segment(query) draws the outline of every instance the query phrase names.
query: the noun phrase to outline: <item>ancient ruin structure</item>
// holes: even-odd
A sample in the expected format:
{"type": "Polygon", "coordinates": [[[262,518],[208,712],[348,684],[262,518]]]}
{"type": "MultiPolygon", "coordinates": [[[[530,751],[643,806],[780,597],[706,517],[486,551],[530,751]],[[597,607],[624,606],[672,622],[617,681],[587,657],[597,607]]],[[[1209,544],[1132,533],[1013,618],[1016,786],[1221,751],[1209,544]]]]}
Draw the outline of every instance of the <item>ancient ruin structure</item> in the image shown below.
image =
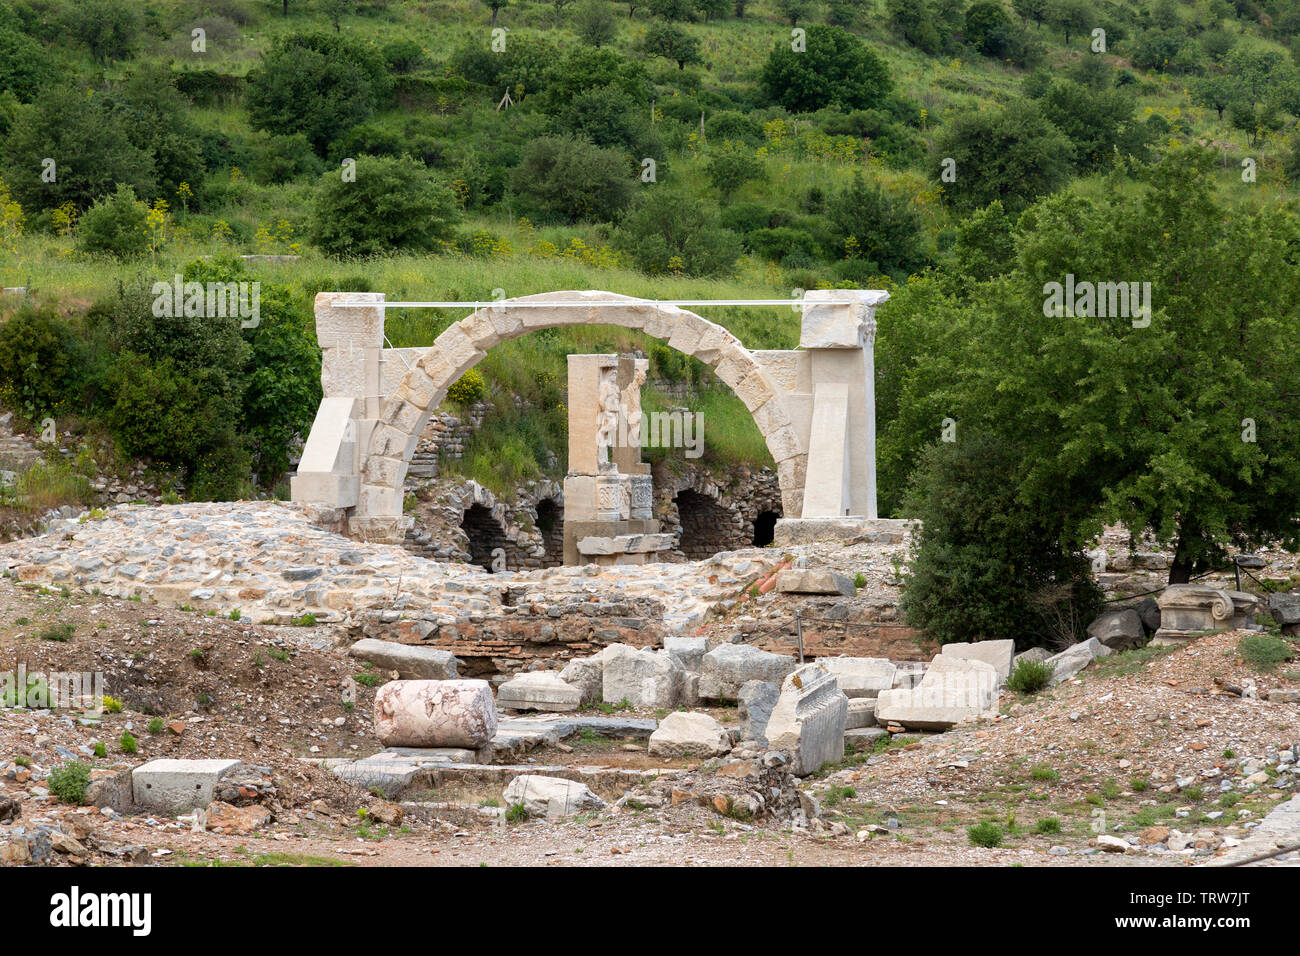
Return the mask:
{"type": "Polygon", "coordinates": [[[1246,592],[1219,589],[1205,584],[1189,583],[1170,585],[1156,598],[1160,611],[1160,626],[1152,638],[1152,643],[1158,645],[1178,645],[1208,633],[1245,626],[1259,607],[1259,599],[1246,592]]]}
{"type": "Polygon", "coordinates": [[[568,473],[565,479],[564,564],[637,564],[654,559],[655,553],[672,548],[672,535],[659,533],[659,522],[652,517],[653,493],[649,465],[641,462],[640,431],[640,389],[645,380],[649,360],[603,355],[568,355],[568,473]]]}
{"type": "MultiPolygon", "coordinates": [[[[379,293],[320,293],[315,304],[317,334],[322,353],[323,398],[291,487],[294,501],[323,503],[346,510],[349,534],[370,540],[399,542],[404,535],[403,482],[424,427],[452,384],[498,343],[539,329],[584,324],[607,324],[638,330],[706,363],[747,406],[776,463],[784,517],[775,523],[776,543],[857,534],[876,517],[874,392],[872,351],[876,326],[873,309],[889,297],[884,291],[816,290],[793,304],[803,311],[799,349],[750,351],[726,329],[674,304],[593,291],[547,293],[487,304],[447,328],[429,348],[385,349],[384,312],[385,307],[450,307],[475,303],[387,303],[379,293]]],[[[784,300],[721,301],[710,304],[790,306],[784,300]]]]}

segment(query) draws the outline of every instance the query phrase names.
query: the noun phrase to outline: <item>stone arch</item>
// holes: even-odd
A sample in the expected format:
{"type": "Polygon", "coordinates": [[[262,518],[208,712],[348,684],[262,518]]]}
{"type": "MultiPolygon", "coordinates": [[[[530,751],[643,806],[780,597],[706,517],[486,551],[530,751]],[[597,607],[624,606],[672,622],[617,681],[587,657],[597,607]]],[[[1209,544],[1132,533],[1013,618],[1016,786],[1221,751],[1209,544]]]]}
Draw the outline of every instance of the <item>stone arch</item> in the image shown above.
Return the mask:
{"type": "Polygon", "coordinates": [[[539,294],[496,303],[450,325],[406,373],[394,393],[383,402],[379,422],[370,435],[355,513],[363,521],[402,514],[402,490],[407,468],[429,417],[445,397],[447,389],[498,343],[543,329],[575,325],[612,325],[640,331],[704,362],[745,403],[777,464],[785,514],[798,514],[802,508],[803,480],[807,457],[777,384],[761,364],[727,329],[680,308],[602,291],[565,291],[539,294]],[[583,301],[623,303],[623,308],[563,305],[583,301]],[[539,303],[554,302],[555,306],[510,307],[517,302],[539,303]]]}
{"type": "Polygon", "coordinates": [[[505,553],[507,545],[514,544],[507,539],[504,527],[491,510],[483,505],[475,503],[465,510],[460,526],[466,537],[471,558],[470,563],[491,571],[493,554],[498,549],[505,553]]]}
{"type": "Polygon", "coordinates": [[[542,566],[547,567],[558,566],[563,564],[563,505],[558,496],[548,496],[539,499],[535,504],[536,526],[542,538],[543,544],[542,566]]]}
{"type": "Polygon", "coordinates": [[[763,547],[773,542],[776,522],[781,516],[778,511],[770,510],[765,510],[758,513],[753,520],[753,529],[752,544],[756,547],[763,547]]]}

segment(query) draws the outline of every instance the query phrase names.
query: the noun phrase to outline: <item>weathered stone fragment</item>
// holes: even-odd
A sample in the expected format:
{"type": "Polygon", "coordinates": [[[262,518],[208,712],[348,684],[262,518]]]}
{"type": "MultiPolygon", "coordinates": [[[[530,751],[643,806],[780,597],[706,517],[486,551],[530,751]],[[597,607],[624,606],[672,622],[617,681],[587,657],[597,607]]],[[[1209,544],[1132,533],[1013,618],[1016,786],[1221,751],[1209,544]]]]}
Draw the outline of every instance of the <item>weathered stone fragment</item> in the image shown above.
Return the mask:
{"type": "Polygon", "coordinates": [[[791,772],[798,776],[806,776],[817,771],[824,764],[842,759],[844,752],[844,739],[848,700],[830,674],[816,664],[805,664],[786,677],[782,684],[781,693],[767,726],[766,734],[771,747],[791,753],[791,772]]]}
{"type": "Polygon", "coordinates": [[[429,680],[398,680],[382,685],[376,692],[374,710],[374,733],[383,746],[480,748],[491,740],[497,730],[497,711],[489,683],[482,680],[433,681],[429,680]]]}
{"type": "Polygon", "coordinates": [[[729,735],[715,719],[706,714],[690,712],[673,712],[663,719],[649,740],[649,752],[653,755],[667,757],[712,757],[724,754],[732,750],[729,735]]]}
{"type": "Polygon", "coordinates": [[[778,683],[795,668],[794,656],[770,653],[748,645],[723,644],[704,655],[699,691],[700,698],[711,700],[736,700],[741,687],[751,679],[778,683]]]}

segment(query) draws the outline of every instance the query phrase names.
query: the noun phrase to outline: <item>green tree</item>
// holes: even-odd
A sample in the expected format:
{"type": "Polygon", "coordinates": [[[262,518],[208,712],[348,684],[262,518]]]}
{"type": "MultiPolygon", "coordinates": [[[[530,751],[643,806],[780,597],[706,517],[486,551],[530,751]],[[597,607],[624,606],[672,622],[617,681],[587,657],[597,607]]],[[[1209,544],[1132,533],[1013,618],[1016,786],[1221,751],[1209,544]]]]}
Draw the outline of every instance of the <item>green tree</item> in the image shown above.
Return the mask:
{"type": "Polygon", "coordinates": [[[689,21],[693,16],[695,7],[692,0],[648,0],[648,7],[655,18],[666,21],[689,21]]]}
{"type": "Polygon", "coordinates": [[[1050,0],[1047,16],[1049,22],[1062,31],[1064,42],[1068,46],[1072,35],[1076,35],[1088,29],[1092,21],[1093,16],[1091,7],[1086,0],[1050,0]]]}
{"type": "Polygon", "coordinates": [[[136,6],[111,0],[81,0],[76,4],[69,4],[63,11],[64,29],[83,43],[97,62],[105,63],[111,59],[123,59],[132,55],[143,33],[141,12],[136,6]]]}
{"type": "Polygon", "coordinates": [[[798,25],[799,21],[806,17],[810,6],[809,0],[776,0],[776,8],[781,17],[792,27],[798,25]]]}
{"type": "Polygon", "coordinates": [[[606,0],[586,0],[575,9],[573,20],[573,28],[583,42],[595,48],[599,48],[613,41],[617,34],[617,22],[612,8],[606,0]]]}
{"type": "Polygon", "coordinates": [[[617,150],[594,147],[588,140],[570,136],[539,138],[527,146],[521,163],[511,176],[511,189],[527,211],[538,218],[570,221],[607,221],[615,219],[631,201],[634,187],[631,169],[624,155],[617,150]]]}
{"type": "Polygon", "coordinates": [[[1026,22],[1032,21],[1037,25],[1041,26],[1047,18],[1049,9],[1049,0],[1013,0],[1012,5],[1014,11],[1026,22]]]}
{"type": "Polygon", "coordinates": [[[1224,117],[1224,112],[1235,99],[1240,95],[1236,85],[1229,77],[1221,74],[1209,74],[1205,76],[1193,78],[1189,85],[1191,98],[1196,105],[1215,110],[1221,122],[1224,117]]]}
{"type": "Polygon", "coordinates": [[[355,181],[346,180],[339,171],[326,172],[316,188],[308,221],[308,239],[325,253],[338,257],[370,256],[396,251],[427,252],[436,249],[440,241],[449,239],[458,216],[452,191],[415,159],[365,156],[356,159],[355,181]]]}
{"type": "Polygon", "coordinates": [[[673,25],[656,23],[649,27],[642,42],[642,48],[648,55],[659,56],[677,63],[679,70],[683,70],[686,64],[702,63],[699,40],[681,28],[673,25]]]}
{"type": "Polygon", "coordinates": [[[1063,543],[1065,533],[1058,512],[1047,502],[1023,501],[1017,470],[1024,455],[1000,435],[958,433],[957,441],[935,443],[923,454],[909,495],[908,514],[918,519],[913,559],[905,576],[901,605],[906,620],[942,643],[1011,639],[1021,647],[1046,644],[1053,635],[1073,640],[1084,638],[1084,630],[1100,608],[1100,595],[1089,574],[1089,563],[1078,547],[1063,543]]]}
{"type": "Polygon", "coordinates": [[[21,102],[29,102],[42,89],[54,82],[55,76],[54,66],[49,55],[41,45],[15,28],[0,24],[0,91],[11,91],[21,102]]]}
{"type": "Polygon", "coordinates": [[[891,91],[891,83],[886,66],[862,41],[842,28],[833,26],[814,25],[807,28],[805,52],[795,52],[787,41],[778,42],[764,65],[762,77],[768,97],[792,112],[808,112],[834,105],[846,110],[871,108],[879,104],[891,91]]]}
{"type": "Polygon", "coordinates": [[[321,34],[292,35],[276,41],[264,58],[263,65],[249,74],[246,103],[253,128],[279,134],[303,133],[320,156],[324,156],[331,141],[368,118],[387,95],[392,83],[380,52],[354,43],[350,38],[321,34]]]}
{"type": "Polygon", "coordinates": [[[647,190],[616,231],[614,238],[616,247],[629,255],[638,268],[652,275],[678,272],[695,276],[710,276],[730,274],[741,251],[738,237],[721,227],[717,208],[682,194],[655,187],[647,190]]]}
{"type": "Polygon", "coordinates": [[[1145,128],[1133,119],[1134,103],[1131,95],[1120,89],[1095,90],[1071,81],[1054,82],[1038,102],[1044,117],[1066,135],[1074,149],[1073,157],[1076,167],[1082,170],[1095,170],[1110,164],[1118,157],[1128,155],[1145,158],[1145,128]]]}
{"type": "Polygon", "coordinates": [[[838,254],[845,257],[865,260],[876,270],[904,280],[910,273],[922,270],[929,260],[925,252],[923,224],[909,197],[890,194],[877,182],[869,182],[860,173],[850,186],[828,199],[825,216],[838,254]]]}
{"type": "Polygon", "coordinates": [[[482,0],[491,12],[490,24],[494,29],[497,24],[498,15],[500,11],[509,5],[509,0],[482,0]]]}
{"type": "Polygon", "coordinates": [[[966,12],[965,21],[965,37],[968,43],[983,55],[996,58],[1004,58],[1010,51],[1013,44],[1013,25],[1000,4],[985,1],[973,4],[966,12]]]}
{"type": "Polygon", "coordinates": [[[1008,211],[1019,212],[1032,199],[1061,187],[1068,180],[1074,151],[1066,136],[1045,119],[1032,102],[1014,101],[999,109],[963,113],[942,127],[937,135],[931,161],[933,178],[940,182],[945,170],[951,169],[956,181],[943,183],[946,199],[959,209],[968,210],[981,207],[999,199],[1008,211]]]}
{"type": "Polygon", "coordinates": [[[152,156],[130,142],[125,130],[111,122],[103,98],[67,88],[50,88],[18,113],[3,148],[12,192],[26,210],[54,209],[68,201],[85,211],[96,198],[112,192],[117,184],[131,185],[140,195],[151,196],[156,185],[152,156]],[[46,160],[55,162],[51,168],[46,160]],[[42,176],[48,170],[52,176],[42,176]]]}
{"type": "MultiPolygon", "coordinates": [[[[1226,545],[1248,549],[1270,541],[1294,548],[1300,533],[1293,517],[1300,509],[1300,372],[1289,357],[1289,345],[1300,332],[1300,272],[1292,265],[1300,218],[1279,203],[1244,211],[1215,198],[1212,154],[1184,147],[1172,150],[1141,174],[1142,188],[1135,198],[1110,190],[1094,200],[1056,195],[1030,208],[1019,221],[1015,270],[974,289],[971,307],[980,315],[979,333],[970,335],[946,405],[968,433],[996,434],[1017,451],[1017,497],[1064,514],[1063,535],[1072,545],[1088,539],[1105,523],[1120,522],[1136,537],[1148,532],[1174,550],[1171,584],[1226,562],[1226,545]],[[1068,274],[1078,282],[1139,283],[1126,304],[1117,285],[1057,310],[1068,274]]],[[[950,362],[927,374],[952,374],[950,362]]]]}
{"type": "Polygon", "coordinates": [[[0,326],[0,392],[6,406],[16,411],[19,417],[34,422],[46,414],[72,407],[70,391],[78,375],[78,363],[74,348],[74,331],[53,310],[36,308],[26,303],[0,326]]]}

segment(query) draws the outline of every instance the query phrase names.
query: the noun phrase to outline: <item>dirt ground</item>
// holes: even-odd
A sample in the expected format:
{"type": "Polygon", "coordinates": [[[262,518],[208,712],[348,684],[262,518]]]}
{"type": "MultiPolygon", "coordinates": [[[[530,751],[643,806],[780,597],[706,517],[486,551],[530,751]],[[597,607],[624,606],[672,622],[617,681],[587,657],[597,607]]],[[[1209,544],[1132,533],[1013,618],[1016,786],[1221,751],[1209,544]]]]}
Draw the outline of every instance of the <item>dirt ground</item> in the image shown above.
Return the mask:
{"type": "MultiPolygon", "coordinates": [[[[535,819],[510,824],[489,809],[420,803],[392,804],[341,781],[313,761],[326,756],[362,756],[381,749],[369,731],[373,689],[361,685],[351,707],[343,702],[344,678],[365,672],[339,650],[346,636],[329,628],[271,627],[0,580],[0,671],[100,670],[122,710],[87,724],[74,712],[0,709],[0,795],[17,803],[22,814],[4,827],[48,825],[75,836],[79,850],[59,850],[47,861],[62,865],[141,863],[161,865],[722,865],[1196,865],[1249,835],[1248,825],[1294,791],[1273,787],[1277,774],[1257,787],[1241,786],[1245,765],[1300,743],[1300,705],[1245,698],[1223,689],[1254,680],[1262,699],[1271,688],[1300,688],[1300,674],[1285,664],[1273,675],[1253,672],[1235,654],[1241,633],[1216,634],[1171,652],[1148,649],[1116,656],[1052,691],[1022,701],[1006,694],[998,721],[945,734],[899,736],[823,770],[802,784],[821,806],[820,822],[808,831],[726,817],[694,803],[658,808],[591,811],[559,824],[535,819]],[[245,833],[192,832],[191,823],[65,805],[46,795],[44,773],[72,759],[89,763],[100,777],[160,757],[235,757],[265,776],[267,785],[247,801],[267,809],[271,819],[245,833]],[[1101,830],[1120,835],[1163,828],[1187,834],[1187,852],[1100,853],[1094,839],[1101,830]],[[982,822],[996,823],[1004,839],[997,849],[972,846],[966,829],[982,822]],[[137,741],[136,753],[123,752],[127,732],[137,741]]],[[[698,762],[651,759],[642,743],[579,736],[523,758],[532,763],[692,771],[698,762]]],[[[735,715],[724,708],[712,712],[726,723],[735,715]]]]}

